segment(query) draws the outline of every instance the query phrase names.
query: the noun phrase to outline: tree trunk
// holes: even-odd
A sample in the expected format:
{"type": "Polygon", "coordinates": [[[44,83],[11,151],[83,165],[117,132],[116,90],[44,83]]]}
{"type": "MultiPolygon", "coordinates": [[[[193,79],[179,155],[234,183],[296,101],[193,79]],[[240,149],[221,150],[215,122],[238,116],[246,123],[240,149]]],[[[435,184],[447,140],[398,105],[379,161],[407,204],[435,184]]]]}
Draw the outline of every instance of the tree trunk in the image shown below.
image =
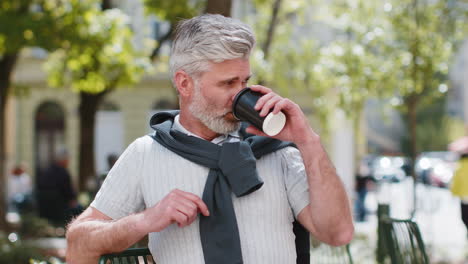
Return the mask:
{"type": "MultiPolygon", "coordinates": [[[[417,135],[416,131],[417,123],[416,117],[417,113],[418,95],[414,92],[407,97],[408,122],[408,125],[410,137],[410,148],[411,170],[411,174],[413,181],[413,209],[411,213],[411,217],[415,216],[417,204],[416,183],[415,165],[417,154],[417,135]]],[[[414,88],[416,89],[421,80],[419,77],[420,69],[419,65],[417,61],[419,57],[420,51],[420,44],[419,35],[415,32],[414,38],[410,44],[410,51],[412,55],[411,72],[411,76],[414,88]]],[[[413,0],[413,3],[414,21],[418,29],[420,23],[418,9],[418,0],[413,0]]]]}
{"type": "Polygon", "coordinates": [[[95,140],[94,134],[96,114],[100,103],[104,97],[110,90],[104,90],[103,92],[96,94],[91,94],[83,92],[80,92],[80,103],[79,107],[80,121],[80,134],[79,157],[79,190],[81,191],[86,190],[88,180],[96,177],[94,148],[95,140]]]}
{"type": "MultiPolygon", "coordinates": [[[[165,42],[171,38],[173,34],[174,28],[175,25],[171,24],[170,27],[170,28],[166,34],[160,38],[158,40],[158,45],[155,47],[150,56],[150,58],[153,62],[159,55],[159,52],[164,42],[165,42]]],[[[155,37],[157,37],[156,35],[155,37]]]]}
{"type": "Polygon", "coordinates": [[[4,55],[0,62],[0,195],[0,230],[7,230],[8,226],[6,221],[7,203],[5,194],[7,190],[6,187],[7,180],[6,167],[6,132],[5,134],[6,126],[6,106],[8,98],[11,88],[11,79],[12,73],[18,57],[18,53],[4,55]]]}
{"type": "MultiPolygon", "coordinates": [[[[80,123],[79,128],[80,132],[79,147],[79,166],[78,170],[79,184],[79,191],[87,190],[87,186],[88,180],[96,177],[94,148],[95,144],[95,134],[94,136],[96,114],[99,106],[102,100],[109,91],[110,90],[106,89],[100,93],[94,94],[87,93],[80,91],[79,119],[80,123]]],[[[103,0],[101,4],[102,10],[106,10],[112,8],[112,0],[103,0]]]]}
{"type": "Polygon", "coordinates": [[[411,174],[413,181],[413,209],[411,213],[411,217],[413,217],[416,211],[417,203],[416,186],[416,182],[415,163],[417,156],[418,152],[417,145],[417,116],[418,95],[412,94],[407,98],[406,103],[408,111],[408,115],[407,124],[409,131],[409,137],[410,149],[409,151],[411,163],[411,174]]]}
{"type": "Polygon", "coordinates": [[[206,9],[205,8],[205,13],[216,14],[220,14],[227,17],[231,16],[231,12],[232,0],[207,0],[206,9]]]}
{"type": "Polygon", "coordinates": [[[111,9],[112,7],[112,1],[110,0],[103,0],[101,6],[102,6],[102,10],[104,10],[111,9]]]}
{"type": "MultiPolygon", "coordinates": [[[[418,151],[417,148],[417,130],[416,132],[417,122],[416,116],[417,112],[417,97],[412,95],[408,104],[408,121],[410,136],[410,158],[412,159],[413,163],[416,159],[418,151]]],[[[411,173],[413,177],[415,179],[414,166],[411,166],[413,167],[411,173]]]]}
{"type": "MultiPolygon", "coordinates": [[[[264,56],[264,60],[266,61],[268,60],[272,42],[273,42],[273,38],[275,33],[276,26],[278,22],[278,17],[281,4],[282,0],[275,0],[275,1],[272,7],[272,13],[269,25],[266,34],[265,42],[262,45],[262,49],[264,56]]],[[[265,81],[261,77],[258,81],[258,84],[263,85],[265,85],[265,81]]]]}
{"type": "Polygon", "coordinates": [[[266,39],[262,46],[262,50],[264,54],[264,59],[267,60],[269,56],[270,48],[273,41],[273,39],[277,23],[278,23],[278,17],[281,4],[282,0],[275,0],[275,1],[272,7],[272,14],[267,33],[266,39]]]}

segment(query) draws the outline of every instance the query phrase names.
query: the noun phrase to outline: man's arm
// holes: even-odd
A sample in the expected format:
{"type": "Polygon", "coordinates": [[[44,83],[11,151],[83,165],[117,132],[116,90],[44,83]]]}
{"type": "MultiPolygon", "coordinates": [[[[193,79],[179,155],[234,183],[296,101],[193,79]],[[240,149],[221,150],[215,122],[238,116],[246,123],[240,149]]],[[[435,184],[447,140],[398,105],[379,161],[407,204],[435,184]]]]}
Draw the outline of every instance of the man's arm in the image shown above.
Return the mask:
{"type": "MultiPolygon", "coordinates": [[[[295,143],[299,150],[303,159],[307,176],[309,191],[310,204],[301,211],[298,216],[298,220],[305,227],[317,238],[322,241],[332,245],[341,245],[349,243],[353,237],[354,229],[350,207],[350,203],[346,194],[343,184],[338,176],[334,167],[320,141],[320,137],[313,130],[310,126],[307,119],[297,104],[274,93],[268,88],[254,84],[251,89],[264,94],[257,103],[255,108],[260,111],[260,116],[265,116],[271,111],[276,114],[280,111],[284,112],[287,117],[287,121],[283,130],[274,138],[295,143]]],[[[259,135],[268,136],[252,126],[247,129],[247,132],[259,135]]]]}
{"type": "Polygon", "coordinates": [[[354,230],[349,201],[343,185],[333,165],[318,139],[312,137],[311,142],[298,145],[298,148],[301,153],[304,163],[308,180],[310,204],[301,211],[298,216],[298,220],[302,224],[317,238],[329,244],[337,246],[349,243],[353,236],[354,230]]]}
{"type": "Polygon", "coordinates": [[[67,262],[72,264],[87,263],[97,263],[100,256],[103,254],[122,251],[138,241],[146,235],[144,230],[139,227],[144,213],[139,213],[122,218],[116,221],[114,221],[109,217],[93,207],[89,207],[77,218],[69,225],[66,236],[67,240],[67,250],[66,254],[67,262]]]}
{"type": "Polygon", "coordinates": [[[172,191],[154,206],[140,212],[115,220],[106,215],[95,208],[91,207],[87,209],[69,225],[67,232],[67,262],[71,264],[90,263],[96,263],[101,255],[108,253],[122,251],[137,242],[147,234],[153,232],[158,232],[164,229],[173,223],[177,223],[180,228],[191,224],[196,218],[200,212],[205,216],[209,215],[208,209],[203,201],[196,195],[176,189],[172,191]]]}

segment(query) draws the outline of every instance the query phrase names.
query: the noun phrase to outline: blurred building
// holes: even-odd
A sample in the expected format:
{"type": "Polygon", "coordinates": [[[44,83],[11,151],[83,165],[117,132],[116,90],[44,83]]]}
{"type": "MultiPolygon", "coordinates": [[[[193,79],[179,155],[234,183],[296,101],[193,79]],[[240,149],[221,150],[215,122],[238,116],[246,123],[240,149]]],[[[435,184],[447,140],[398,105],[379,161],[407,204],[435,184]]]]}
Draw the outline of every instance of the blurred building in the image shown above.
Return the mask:
{"type": "MultiPolygon", "coordinates": [[[[11,97],[7,112],[7,169],[20,160],[28,164],[32,175],[48,166],[55,156],[59,149],[64,147],[69,150],[71,158],[70,170],[76,184],[77,182],[78,170],[79,118],[78,114],[79,100],[79,94],[65,87],[58,89],[48,87],[45,73],[42,65],[48,55],[45,51],[37,48],[23,50],[14,71],[13,84],[20,88],[18,94],[11,97]]],[[[111,154],[121,154],[128,144],[138,137],[150,133],[149,117],[159,110],[174,107],[177,100],[175,91],[167,74],[158,73],[146,76],[143,80],[133,87],[120,87],[106,96],[97,114],[95,133],[96,137],[95,146],[96,169],[98,174],[108,170],[107,157],[111,154]]],[[[142,1],[115,1],[115,5],[131,16],[131,26],[135,33],[134,42],[136,47],[143,45],[144,38],[150,36],[154,38],[166,25],[157,21],[154,17],[144,17],[142,1]]]]}
{"type": "MultiPolygon", "coordinates": [[[[52,161],[57,150],[64,146],[69,149],[71,157],[71,171],[75,178],[77,174],[77,167],[79,131],[79,119],[78,115],[79,95],[66,88],[60,89],[54,89],[47,86],[45,73],[40,69],[44,59],[35,57],[34,52],[23,52],[14,74],[14,83],[30,87],[25,95],[15,96],[9,109],[11,118],[7,127],[15,132],[9,132],[8,139],[9,157],[10,161],[26,161],[34,171],[45,168],[52,161]]],[[[150,132],[148,123],[150,117],[157,109],[166,108],[175,103],[175,93],[167,76],[163,75],[146,76],[136,87],[122,87],[107,95],[96,116],[96,143],[95,150],[97,171],[102,172],[108,169],[106,159],[109,154],[121,154],[128,144],[138,137],[150,132]]]]}

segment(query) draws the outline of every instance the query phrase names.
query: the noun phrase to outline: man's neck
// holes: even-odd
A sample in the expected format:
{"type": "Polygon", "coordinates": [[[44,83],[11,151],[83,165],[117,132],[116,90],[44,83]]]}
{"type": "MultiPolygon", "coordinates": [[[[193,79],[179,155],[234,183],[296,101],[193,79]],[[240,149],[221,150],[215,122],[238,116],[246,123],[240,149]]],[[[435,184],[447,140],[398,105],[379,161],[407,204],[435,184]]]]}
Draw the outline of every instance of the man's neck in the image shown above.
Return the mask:
{"type": "Polygon", "coordinates": [[[202,123],[202,122],[191,115],[181,111],[179,115],[179,121],[182,126],[191,133],[196,135],[208,141],[212,141],[212,140],[217,137],[221,135],[211,130],[202,123]]]}

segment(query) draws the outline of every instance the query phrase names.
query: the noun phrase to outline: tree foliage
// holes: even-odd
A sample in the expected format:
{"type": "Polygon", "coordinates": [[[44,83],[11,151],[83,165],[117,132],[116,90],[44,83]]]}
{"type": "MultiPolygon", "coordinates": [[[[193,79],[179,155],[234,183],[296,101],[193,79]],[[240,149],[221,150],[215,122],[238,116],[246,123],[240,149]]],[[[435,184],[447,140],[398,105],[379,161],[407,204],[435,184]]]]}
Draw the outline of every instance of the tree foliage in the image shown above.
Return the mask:
{"type": "MultiPolygon", "coordinates": [[[[345,40],[336,40],[333,45],[337,45],[335,49],[354,52],[359,49],[360,55],[350,60],[348,56],[338,56],[333,59],[336,64],[331,68],[335,76],[348,81],[349,85],[343,84],[338,84],[342,98],[340,106],[349,112],[355,109],[355,104],[362,104],[370,96],[378,96],[382,98],[391,98],[392,104],[403,113],[415,116],[407,118],[409,129],[416,124],[415,114],[418,108],[428,106],[445,94],[449,86],[447,82],[448,66],[454,51],[453,47],[462,35],[466,36],[466,27],[462,21],[466,19],[466,11],[454,1],[399,0],[377,1],[349,0],[337,0],[321,18],[344,36],[345,40]],[[346,71],[335,71],[340,68],[346,71]]],[[[416,139],[414,133],[410,138],[413,145],[416,139]]],[[[411,155],[415,155],[417,150],[413,149],[411,155]]],[[[340,52],[345,55],[350,52],[340,52]]]]}
{"type": "Polygon", "coordinates": [[[155,14],[159,19],[170,22],[172,24],[176,24],[179,20],[184,19],[190,18],[197,15],[201,13],[206,2],[206,0],[198,0],[194,1],[186,0],[173,0],[169,1],[149,0],[144,0],[144,2],[147,12],[151,14],[155,14]]]}
{"type": "Polygon", "coordinates": [[[137,50],[133,42],[133,34],[129,26],[129,17],[117,9],[107,9],[93,8],[82,14],[83,20],[79,27],[80,34],[77,40],[51,54],[45,66],[48,76],[49,85],[53,87],[60,87],[67,86],[79,93],[80,99],[79,111],[80,115],[79,186],[81,190],[85,189],[88,179],[95,177],[94,138],[95,117],[99,106],[106,94],[121,86],[136,84],[152,67],[148,56],[153,47],[147,47],[142,50],[137,50]]]}
{"type": "Polygon", "coordinates": [[[133,35],[129,27],[129,18],[117,9],[113,9],[102,11],[94,9],[83,14],[83,22],[80,26],[80,37],[83,41],[72,42],[66,47],[60,49],[51,54],[45,66],[48,75],[49,85],[53,87],[61,87],[68,84],[73,90],[89,93],[98,93],[108,89],[112,89],[120,85],[127,85],[136,83],[143,75],[151,69],[151,65],[148,56],[148,50],[144,51],[137,51],[134,47],[132,40],[133,35]]]}
{"type": "MultiPolygon", "coordinates": [[[[421,134],[442,138],[442,130],[436,136],[420,129],[434,128],[434,124],[443,124],[444,116],[438,115],[440,122],[421,122],[420,118],[424,116],[421,109],[430,105],[444,96],[448,88],[448,67],[454,52],[454,48],[460,36],[466,36],[467,28],[465,21],[467,17],[466,6],[460,5],[462,1],[430,0],[396,0],[376,1],[354,0],[335,0],[329,13],[333,14],[328,21],[337,21],[331,24],[346,38],[345,42],[334,42],[340,49],[346,51],[356,49],[348,47],[364,47],[361,55],[354,60],[350,60],[346,57],[337,57],[335,61],[347,70],[343,72],[334,71],[336,78],[343,78],[343,73],[349,85],[343,84],[338,84],[339,90],[348,92],[343,99],[350,99],[355,103],[348,104],[349,100],[341,100],[340,106],[349,112],[353,110],[356,103],[362,105],[368,98],[362,95],[376,96],[381,95],[385,98],[389,98],[393,105],[403,113],[407,126],[407,135],[403,148],[414,163],[422,145],[421,134]],[[352,74],[354,68],[359,68],[358,74],[352,74]]],[[[415,185],[413,185],[413,214],[416,207],[416,196],[415,185]]],[[[416,178],[413,165],[411,172],[412,176],[416,178]]]]}
{"type": "Polygon", "coordinates": [[[77,29],[77,25],[81,24],[83,17],[79,15],[96,5],[93,0],[2,0],[0,4],[0,54],[9,54],[17,52],[24,47],[40,47],[50,51],[62,46],[66,46],[68,42],[63,40],[71,41],[80,33],[77,29]]]}
{"type": "MultiPolygon", "coordinates": [[[[95,2],[91,0],[2,0],[0,3],[0,188],[5,189],[5,170],[5,107],[10,96],[14,91],[15,86],[11,82],[12,74],[21,50],[26,47],[39,47],[49,51],[69,45],[80,33],[77,29],[77,25],[81,25],[82,19],[81,14],[95,5],[95,2]]],[[[6,212],[5,201],[5,197],[0,197],[0,228],[5,228],[6,224],[4,216],[6,212]]],[[[5,193],[1,189],[0,192],[5,193]]]]}
{"type": "Polygon", "coordinates": [[[326,136],[329,129],[328,119],[335,103],[333,84],[333,79],[329,77],[323,66],[320,51],[320,41],[311,37],[307,22],[307,17],[311,7],[310,2],[305,0],[285,1],[281,4],[276,20],[273,20],[275,0],[256,0],[255,5],[255,12],[246,19],[249,24],[253,25],[258,44],[252,56],[252,64],[254,76],[252,83],[260,81],[278,91],[285,96],[299,96],[301,100],[300,104],[305,108],[306,112],[312,112],[313,120],[319,123],[322,136],[326,136]],[[276,23],[274,32],[270,32],[271,23],[276,23]],[[272,42],[267,45],[268,41],[272,42]]]}
{"type": "MultiPolygon", "coordinates": [[[[194,1],[184,0],[164,1],[156,0],[144,0],[145,8],[148,14],[152,14],[156,16],[159,20],[169,22],[169,30],[162,35],[158,37],[157,41],[157,45],[153,51],[151,55],[152,60],[159,57],[159,51],[163,43],[171,39],[177,22],[183,19],[187,19],[202,13],[202,7],[206,4],[206,0],[196,0],[194,1]]],[[[167,63],[167,60],[162,60],[161,63],[167,63]]]]}

